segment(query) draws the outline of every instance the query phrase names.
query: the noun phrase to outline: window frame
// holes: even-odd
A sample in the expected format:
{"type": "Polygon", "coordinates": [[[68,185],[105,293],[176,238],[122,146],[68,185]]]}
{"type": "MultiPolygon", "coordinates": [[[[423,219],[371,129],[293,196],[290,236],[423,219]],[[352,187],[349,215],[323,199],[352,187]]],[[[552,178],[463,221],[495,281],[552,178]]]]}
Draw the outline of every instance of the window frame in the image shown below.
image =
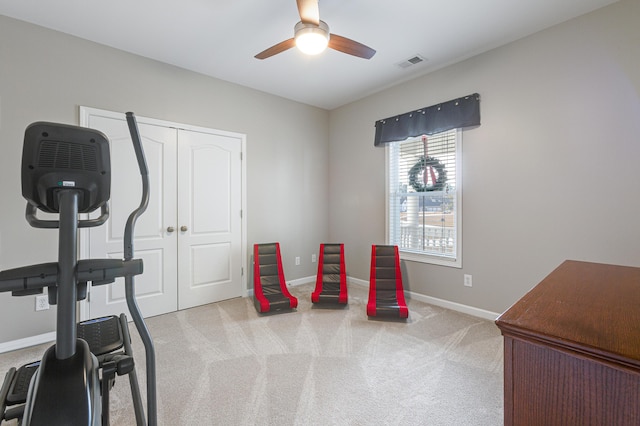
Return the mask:
{"type": "Polygon", "coordinates": [[[456,167],[456,210],[455,214],[456,236],[455,259],[445,256],[440,256],[428,253],[411,251],[402,248],[399,243],[390,241],[390,227],[391,229],[390,216],[390,163],[391,159],[390,151],[393,144],[416,141],[416,138],[409,138],[403,141],[399,141],[386,144],[385,149],[385,240],[387,244],[398,245],[400,256],[402,260],[412,261],[442,266],[458,268],[462,268],[462,245],[463,241],[462,236],[462,217],[463,209],[462,198],[463,184],[462,161],[462,129],[454,129],[456,137],[455,161],[456,167]]]}

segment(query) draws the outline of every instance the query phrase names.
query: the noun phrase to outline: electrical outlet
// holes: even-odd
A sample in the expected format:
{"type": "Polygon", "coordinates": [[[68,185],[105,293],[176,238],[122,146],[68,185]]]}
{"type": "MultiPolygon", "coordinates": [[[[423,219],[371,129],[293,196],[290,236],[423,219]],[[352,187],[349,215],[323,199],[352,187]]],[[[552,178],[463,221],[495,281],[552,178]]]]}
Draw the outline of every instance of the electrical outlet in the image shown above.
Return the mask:
{"type": "Polygon", "coordinates": [[[472,287],[472,275],[468,274],[464,274],[464,286],[471,287],[472,287]]]}
{"type": "Polygon", "coordinates": [[[295,265],[298,266],[300,265],[300,257],[295,257],[295,265]]]}
{"type": "Polygon", "coordinates": [[[40,295],[35,297],[35,311],[38,311],[47,310],[50,308],[47,295],[40,295]]]}
{"type": "Polygon", "coordinates": [[[317,256],[315,253],[311,255],[311,262],[314,263],[317,261],[317,256]]]}

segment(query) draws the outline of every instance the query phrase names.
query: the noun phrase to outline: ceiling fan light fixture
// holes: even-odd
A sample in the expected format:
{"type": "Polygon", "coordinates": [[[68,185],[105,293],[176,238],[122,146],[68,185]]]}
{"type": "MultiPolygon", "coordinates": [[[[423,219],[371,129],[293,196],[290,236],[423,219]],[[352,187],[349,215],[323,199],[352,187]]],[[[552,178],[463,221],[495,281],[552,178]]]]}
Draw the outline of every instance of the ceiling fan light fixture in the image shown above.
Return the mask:
{"type": "Polygon", "coordinates": [[[315,24],[300,22],[294,28],[296,46],[304,53],[310,55],[317,55],[326,49],[329,41],[329,26],[321,20],[317,26],[315,24]]]}

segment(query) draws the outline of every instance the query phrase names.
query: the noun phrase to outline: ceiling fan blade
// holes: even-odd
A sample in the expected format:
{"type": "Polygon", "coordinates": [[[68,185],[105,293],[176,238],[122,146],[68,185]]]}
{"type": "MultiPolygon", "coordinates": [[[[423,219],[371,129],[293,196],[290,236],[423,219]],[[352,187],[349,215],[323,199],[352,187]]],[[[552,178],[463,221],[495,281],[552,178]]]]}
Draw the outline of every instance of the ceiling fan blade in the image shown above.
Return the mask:
{"type": "Polygon", "coordinates": [[[265,59],[275,55],[283,52],[295,46],[295,38],[291,38],[275,45],[270,47],[254,56],[257,59],[265,59]]]}
{"type": "Polygon", "coordinates": [[[330,39],[328,45],[332,49],[355,56],[366,59],[369,59],[375,55],[376,51],[369,47],[353,40],[334,34],[330,34],[330,39]]]}
{"type": "Polygon", "coordinates": [[[319,15],[319,9],[317,0],[297,0],[297,5],[300,17],[303,23],[310,23],[315,25],[319,25],[320,20],[319,15]]]}

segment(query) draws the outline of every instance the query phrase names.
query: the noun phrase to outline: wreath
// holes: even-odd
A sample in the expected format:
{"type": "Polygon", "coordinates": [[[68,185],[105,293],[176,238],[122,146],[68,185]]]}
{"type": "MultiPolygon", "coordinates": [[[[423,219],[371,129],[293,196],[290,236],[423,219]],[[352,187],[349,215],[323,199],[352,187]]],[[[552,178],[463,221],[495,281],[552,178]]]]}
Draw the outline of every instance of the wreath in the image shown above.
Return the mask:
{"type": "Polygon", "coordinates": [[[447,181],[447,177],[445,167],[438,159],[430,156],[421,156],[417,163],[409,170],[409,183],[416,192],[426,192],[443,190],[447,181]],[[427,186],[428,178],[428,171],[431,178],[432,184],[427,186]]]}

